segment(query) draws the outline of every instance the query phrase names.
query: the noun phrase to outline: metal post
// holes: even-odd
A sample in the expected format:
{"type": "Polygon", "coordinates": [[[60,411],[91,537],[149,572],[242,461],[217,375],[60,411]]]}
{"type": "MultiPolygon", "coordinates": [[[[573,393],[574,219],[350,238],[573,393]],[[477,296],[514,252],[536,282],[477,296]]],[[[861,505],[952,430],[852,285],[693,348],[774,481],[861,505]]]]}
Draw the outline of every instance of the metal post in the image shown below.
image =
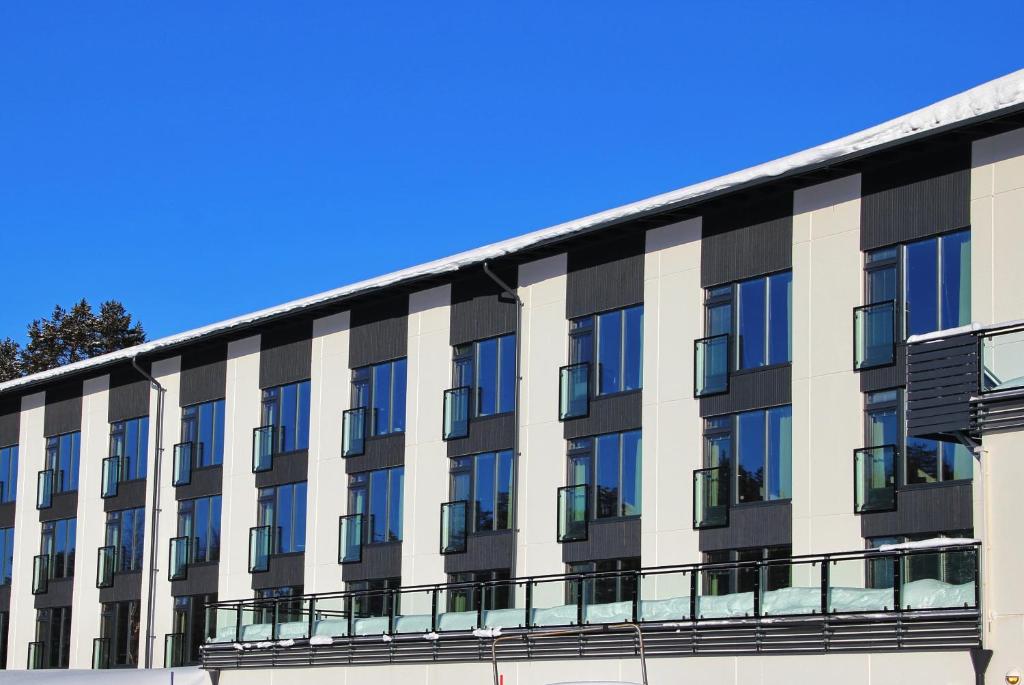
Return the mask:
{"type": "Polygon", "coordinates": [[[699,572],[695,569],[690,572],[690,598],[689,617],[691,621],[697,620],[697,581],[699,572]]]}
{"type": "Polygon", "coordinates": [[[431,591],[431,631],[436,632],[438,625],[438,595],[439,589],[435,587],[431,591]]]}
{"type": "Polygon", "coordinates": [[[583,625],[584,619],[584,610],[583,587],[583,577],[578,575],[576,579],[577,589],[577,625],[583,625]]]}
{"type": "Polygon", "coordinates": [[[828,612],[829,600],[830,576],[830,557],[826,556],[821,563],[821,612],[824,617],[828,612]]]}
{"type": "Polygon", "coordinates": [[[754,585],[753,592],[753,613],[754,617],[758,617],[761,615],[760,608],[760,592],[762,584],[762,578],[761,577],[764,570],[764,567],[760,561],[756,561],[755,564],[754,585]]]}
{"type": "Polygon", "coordinates": [[[316,595],[312,595],[309,597],[308,614],[308,626],[307,637],[313,637],[316,599],[316,595]]]}
{"type": "Polygon", "coordinates": [[[893,556],[893,584],[894,610],[898,612],[902,610],[901,591],[902,579],[901,581],[902,555],[898,553],[893,556]]]}
{"type": "Polygon", "coordinates": [[[484,586],[483,582],[478,584],[474,584],[474,590],[477,619],[477,628],[483,628],[483,598],[484,586]]]}
{"type": "Polygon", "coordinates": [[[526,584],[525,601],[525,605],[524,628],[529,628],[533,626],[532,618],[533,578],[528,578],[526,584]]]}
{"type": "Polygon", "coordinates": [[[638,570],[633,572],[634,578],[634,584],[632,596],[632,620],[634,623],[638,622],[640,597],[640,585],[642,581],[642,577],[638,570]]]}

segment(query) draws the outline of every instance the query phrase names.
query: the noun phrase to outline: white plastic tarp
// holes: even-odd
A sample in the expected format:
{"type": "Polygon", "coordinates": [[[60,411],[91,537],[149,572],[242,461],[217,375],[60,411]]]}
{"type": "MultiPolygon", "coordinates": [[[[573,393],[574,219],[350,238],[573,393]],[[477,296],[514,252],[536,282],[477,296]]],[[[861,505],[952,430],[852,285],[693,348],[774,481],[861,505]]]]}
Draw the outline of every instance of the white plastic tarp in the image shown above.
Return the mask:
{"type": "Polygon", "coordinates": [[[96,670],[62,669],[28,670],[21,671],[9,670],[0,675],[0,682],[4,685],[213,685],[208,672],[198,667],[184,667],[171,669],[122,669],[96,670]]]}

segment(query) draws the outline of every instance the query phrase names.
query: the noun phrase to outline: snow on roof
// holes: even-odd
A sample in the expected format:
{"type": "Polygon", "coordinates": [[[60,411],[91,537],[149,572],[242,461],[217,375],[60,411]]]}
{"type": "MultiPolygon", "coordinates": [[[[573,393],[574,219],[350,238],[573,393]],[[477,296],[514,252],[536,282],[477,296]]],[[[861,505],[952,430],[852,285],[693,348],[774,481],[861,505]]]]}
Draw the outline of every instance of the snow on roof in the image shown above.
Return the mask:
{"type": "Polygon", "coordinates": [[[962,124],[971,120],[1024,104],[1024,73],[1022,69],[900,117],[816,147],[723,176],[472,250],[230,319],[0,384],[0,393],[134,357],[247,326],[257,322],[421,278],[447,273],[636,216],[685,204],[746,185],[778,177],[868,151],[915,136],[962,124]]]}

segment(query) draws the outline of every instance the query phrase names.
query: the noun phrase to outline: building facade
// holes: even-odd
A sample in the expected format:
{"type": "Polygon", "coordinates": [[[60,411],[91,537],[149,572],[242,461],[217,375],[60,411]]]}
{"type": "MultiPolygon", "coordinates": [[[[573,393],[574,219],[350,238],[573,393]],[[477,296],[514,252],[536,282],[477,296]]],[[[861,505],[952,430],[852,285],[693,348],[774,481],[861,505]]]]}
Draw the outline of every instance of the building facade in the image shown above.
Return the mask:
{"type": "Polygon", "coordinates": [[[788,682],[795,673],[854,682],[899,682],[910,670],[935,682],[965,682],[991,649],[990,683],[1024,664],[1024,592],[1020,591],[1015,496],[1022,478],[1024,355],[1015,322],[1024,318],[1024,72],[949,100],[931,124],[908,126],[908,117],[848,148],[819,148],[776,168],[755,170],[349,288],[0,385],[0,660],[8,669],[155,667],[201,663],[231,683],[301,678],[468,682],[491,677],[490,648],[498,627],[510,638],[497,662],[503,681],[524,685],[582,678],[639,680],[638,640],[643,639],[652,682],[682,675],[712,681],[788,682]]]}

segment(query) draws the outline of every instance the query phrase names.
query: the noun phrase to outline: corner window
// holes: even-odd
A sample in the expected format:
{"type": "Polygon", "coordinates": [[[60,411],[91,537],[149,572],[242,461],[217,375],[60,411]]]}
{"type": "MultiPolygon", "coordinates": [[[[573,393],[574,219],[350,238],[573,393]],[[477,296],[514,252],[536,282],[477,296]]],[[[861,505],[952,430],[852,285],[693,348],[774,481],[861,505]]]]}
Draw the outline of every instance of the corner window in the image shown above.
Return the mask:
{"type": "Polygon", "coordinates": [[[110,457],[120,457],[120,480],[127,481],[145,479],[147,471],[147,459],[149,420],[147,416],[118,422],[111,423],[110,452],[110,457]]]}
{"type": "Polygon", "coordinates": [[[731,368],[739,370],[789,363],[792,359],[792,271],[787,271],[746,280],[707,289],[705,301],[706,336],[731,335],[731,368]]]}
{"type": "Polygon", "coordinates": [[[40,554],[49,557],[48,570],[50,579],[71,578],[74,574],[74,568],[76,545],[76,526],[77,522],[74,518],[42,522],[41,537],[41,547],[40,554]]]}
{"type": "Polygon", "coordinates": [[[107,512],[106,516],[105,537],[105,545],[114,547],[116,551],[116,565],[115,570],[119,572],[141,571],[143,562],[143,545],[145,522],[145,509],[139,508],[107,512]]]}
{"type": "Polygon", "coordinates": [[[189,563],[218,562],[221,544],[221,495],[207,497],[179,500],[178,505],[177,536],[190,538],[191,545],[189,563]]]}
{"type": "Polygon", "coordinates": [[[258,510],[257,514],[258,526],[270,526],[271,554],[280,554],[304,552],[306,536],[306,481],[267,488],[261,488],[258,492],[258,510]]]}
{"type": "Polygon", "coordinates": [[[404,467],[397,467],[353,474],[349,476],[348,514],[363,514],[364,543],[369,544],[402,541],[402,532],[404,467]]]}
{"type": "Polygon", "coordinates": [[[300,450],[308,449],[308,443],[310,408],[310,381],[301,382],[265,389],[262,393],[262,426],[273,426],[275,430],[275,443],[276,453],[285,453],[300,450]]]}
{"type": "Polygon", "coordinates": [[[18,469],[18,445],[6,446],[0,449],[0,503],[7,503],[16,501],[18,469]]]}
{"type": "Polygon", "coordinates": [[[791,497],[792,420],[791,405],[777,407],[706,419],[704,436],[705,464],[707,468],[726,467],[733,476],[734,503],[787,499],[791,497]]]}
{"type": "Polygon", "coordinates": [[[465,500],[471,504],[470,530],[474,532],[510,529],[512,524],[512,497],[514,461],[511,450],[494,453],[488,453],[465,457],[452,458],[450,466],[451,501],[465,500]]]}
{"type": "Polygon", "coordinates": [[[590,514],[593,519],[640,515],[641,511],[641,464],[642,460],[641,431],[635,430],[570,440],[568,454],[568,482],[569,486],[588,485],[591,499],[590,514]]]}
{"type": "Polygon", "coordinates": [[[484,417],[513,411],[515,402],[516,339],[514,334],[455,346],[453,358],[453,387],[471,387],[471,405],[473,417],[484,417]]]}
{"type": "Polygon", "coordinates": [[[78,483],[80,452],[80,432],[74,432],[47,438],[45,468],[54,470],[54,482],[53,491],[57,493],[74,491],[78,490],[78,483]]]}
{"type": "Polygon", "coordinates": [[[0,586],[11,584],[13,572],[14,544],[14,527],[0,529],[0,586]]]}
{"type": "Polygon", "coordinates": [[[351,404],[352,408],[366,408],[370,410],[369,424],[371,435],[383,435],[404,432],[406,415],[406,397],[407,379],[406,358],[396,360],[352,370],[352,391],[351,404]]]}
{"type": "Polygon", "coordinates": [[[193,444],[193,465],[197,468],[219,465],[223,463],[225,415],[225,401],[222,399],[213,401],[182,407],[181,442],[193,444]]]}
{"type": "Polygon", "coordinates": [[[569,356],[571,364],[590,363],[592,376],[596,383],[596,396],[642,389],[643,325],[643,305],[636,306],[573,319],[570,323],[570,345],[569,356]]]}

